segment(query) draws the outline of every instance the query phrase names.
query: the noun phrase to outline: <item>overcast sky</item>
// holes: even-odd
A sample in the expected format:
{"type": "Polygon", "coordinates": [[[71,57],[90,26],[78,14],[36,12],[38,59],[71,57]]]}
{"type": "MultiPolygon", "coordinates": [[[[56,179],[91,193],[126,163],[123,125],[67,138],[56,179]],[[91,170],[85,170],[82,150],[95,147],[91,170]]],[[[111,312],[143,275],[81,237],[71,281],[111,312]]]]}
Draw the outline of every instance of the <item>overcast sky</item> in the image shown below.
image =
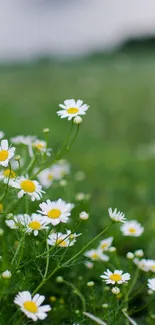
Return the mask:
{"type": "Polygon", "coordinates": [[[17,59],[25,59],[44,54],[57,54],[61,55],[66,54],[80,54],[99,49],[112,47],[128,37],[136,35],[145,35],[150,34],[155,35],[155,0],[0,0],[0,60],[17,59]]]}

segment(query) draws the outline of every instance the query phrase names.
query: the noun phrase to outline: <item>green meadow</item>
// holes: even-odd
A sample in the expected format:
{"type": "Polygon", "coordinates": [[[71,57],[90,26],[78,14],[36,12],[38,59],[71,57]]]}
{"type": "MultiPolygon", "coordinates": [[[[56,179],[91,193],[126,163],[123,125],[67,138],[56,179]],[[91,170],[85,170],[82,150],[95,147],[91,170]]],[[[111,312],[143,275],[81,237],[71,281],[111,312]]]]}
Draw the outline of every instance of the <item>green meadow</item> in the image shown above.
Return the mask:
{"type": "MultiPolygon", "coordinates": [[[[110,222],[107,211],[109,207],[117,208],[125,213],[127,219],[137,220],[146,228],[142,237],[138,238],[123,237],[118,226],[115,227],[115,232],[111,234],[110,229],[104,238],[111,235],[115,237],[114,245],[122,258],[122,262],[126,267],[126,271],[130,271],[130,267],[123,258],[127,252],[142,248],[147,258],[155,259],[155,239],[154,235],[155,227],[155,154],[147,155],[146,147],[155,141],[155,57],[151,54],[143,55],[119,53],[108,57],[90,57],[79,60],[53,61],[40,60],[23,64],[0,66],[0,130],[4,131],[7,138],[18,135],[37,135],[40,139],[44,136],[42,131],[44,127],[50,129],[49,140],[49,146],[55,150],[60,146],[69,131],[70,123],[67,119],[61,120],[56,113],[59,108],[59,104],[69,98],[81,99],[90,106],[84,118],[77,138],[67,157],[72,166],[73,171],[82,170],[86,176],[85,180],[76,184],[76,192],[91,193],[90,205],[85,207],[89,212],[90,216],[87,226],[86,236],[89,240],[110,222]]],[[[83,265],[77,264],[71,277],[74,283],[76,273],[80,276],[86,271],[83,265]]],[[[143,317],[147,314],[146,309],[141,313],[136,315],[139,325],[154,324],[150,319],[148,323],[143,322],[143,317]]],[[[99,282],[98,274],[92,273],[86,275],[85,281],[93,280],[99,282]]],[[[53,325],[59,325],[62,321],[61,316],[55,315],[53,325]]],[[[140,307],[145,303],[140,296],[137,300],[140,307]]],[[[94,300],[99,298],[100,292],[96,291],[94,300]]],[[[102,271],[102,263],[99,267],[99,275],[102,271]]],[[[63,317],[69,317],[66,310],[63,317]]],[[[146,291],[145,287],[144,296],[146,291]]]]}

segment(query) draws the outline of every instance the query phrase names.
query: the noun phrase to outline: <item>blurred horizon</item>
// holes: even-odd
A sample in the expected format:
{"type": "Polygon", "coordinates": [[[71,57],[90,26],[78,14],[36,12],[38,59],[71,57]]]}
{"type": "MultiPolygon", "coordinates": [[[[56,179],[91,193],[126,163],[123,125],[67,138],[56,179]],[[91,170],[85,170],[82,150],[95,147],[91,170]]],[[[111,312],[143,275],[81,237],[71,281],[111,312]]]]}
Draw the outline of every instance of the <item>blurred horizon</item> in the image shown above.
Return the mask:
{"type": "Polygon", "coordinates": [[[46,56],[69,57],[78,57],[96,52],[115,49],[129,39],[143,38],[155,36],[155,4],[154,0],[113,0],[109,1],[105,0],[82,0],[78,1],[62,0],[1,0],[0,25],[0,62],[27,60],[46,56]]]}

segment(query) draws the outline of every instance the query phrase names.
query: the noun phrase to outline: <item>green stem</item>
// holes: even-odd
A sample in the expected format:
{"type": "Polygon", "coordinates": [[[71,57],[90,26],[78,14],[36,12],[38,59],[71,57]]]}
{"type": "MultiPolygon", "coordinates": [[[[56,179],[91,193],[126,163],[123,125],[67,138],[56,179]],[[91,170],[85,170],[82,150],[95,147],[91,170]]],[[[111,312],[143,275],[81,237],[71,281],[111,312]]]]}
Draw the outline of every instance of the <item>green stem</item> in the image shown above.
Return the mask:
{"type": "Polygon", "coordinates": [[[63,280],[63,284],[64,283],[73,289],[73,293],[79,297],[82,303],[83,308],[83,312],[87,311],[86,310],[86,304],[85,299],[81,292],[71,283],[65,280],[63,280]]]}
{"type": "Polygon", "coordinates": [[[77,125],[77,129],[75,134],[72,140],[68,146],[67,145],[67,150],[69,150],[75,141],[79,131],[80,125],[77,125]]]}
{"type": "Polygon", "coordinates": [[[96,236],[89,242],[76,254],[66,262],[63,264],[63,267],[66,267],[68,264],[69,263],[72,261],[84,252],[88,247],[102,235],[112,226],[113,222],[108,226],[96,236]]]}

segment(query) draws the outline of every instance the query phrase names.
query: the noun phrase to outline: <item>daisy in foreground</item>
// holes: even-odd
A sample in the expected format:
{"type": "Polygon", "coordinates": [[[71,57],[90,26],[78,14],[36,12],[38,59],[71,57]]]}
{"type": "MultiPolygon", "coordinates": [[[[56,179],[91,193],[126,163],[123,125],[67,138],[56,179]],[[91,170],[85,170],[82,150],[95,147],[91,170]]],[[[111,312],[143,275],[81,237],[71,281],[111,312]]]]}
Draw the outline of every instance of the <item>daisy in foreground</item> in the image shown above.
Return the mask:
{"type": "Polygon", "coordinates": [[[112,220],[116,222],[122,222],[122,223],[126,222],[125,214],[123,212],[117,211],[116,207],[114,211],[113,212],[111,206],[108,210],[109,215],[112,220]]]}
{"type": "Polygon", "coordinates": [[[68,217],[71,215],[71,211],[74,206],[73,204],[69,203],[67,203],[61,199],[56,200],[58,201],[53,201],[47,200],[47,201],[40,204],[39,207],[42,209],[37,211],[42,214],[44,216],[44,220],[48,223],[50,223],[54,225],[54,226],[60,223],[61,222],[65,223],[68,221],[68,217]]]}
{"type": "Polygon", "coordinates": [[[77,233],[72,234],[70,230],[69,231],[68,229],[66,234],[62,234],[61,232],[56,233],[52,233],[48,236],[48,240],[47,241],[49,245],[53,246],[66,247],[73,246],[76,241],[76,238],[82,234],[75,234],[77,233]]]}
{"type": "Polygon", "coordinates": [[[149,289],[153,290],[154,292],[155,290],[155,278],[151,278],[153,279],[148,279],[148,285],[149,289]]]}
{"type": "Polygon", "coordinates": [[[138,237],[141,236],[144,231],[144,229],[141,225],[141,224],[136,221],[136,220],[132,220],[125,223],[125,224],[121,226],[121,230],[124,236],[138,237]]]}
{"type": "Polygon", "coordinates": [[[89,106],[86,104],[84,104],[82,100],[78,100],[76,101],[73,99],[68,99],[70,100],[65,100],[64,103],[59,105],[62,109],[63,110],[58,111],[57,114],[58,115],[62,118],[68,118],[68,120],[70,120],[76,116],[83,115],[85,115],[87,110],[88,110],[89,106]]]}
{"type": "Polygon", "coordinates": [[[42,193],[46,193],[42,190],[42,186],[39,183],[39,182],[35,180],[30,180],[27,175],[27,177],[22,176],[18,178],[12,183],[12,187],[19,189],[20,189],[19,193],[18,194],[18,198],[22,198],[24,195],[25,194],[29,195],[31,197],[31,201],[40,200],[42,196],[42,193]]]}
{"type": "Polygon", "coordinates": [[[9,220],[6,220],[5,222],[9,228],[14,229],[21,229],[21,227],[24,227],[25,229],[25,233],[32,233],[33,231],[34,236],[37,236],[41,230],[48,229],[47,224],[43,219],[42,216],[34,213],[31,216],[27,215],[27,214],[14,216],[14,218],[9,220]]]}
{"type": "Polygon", "coordinates": [[[47,312],[51,310],[51,309],[50,305],[45,305],[41,306],[42,302],[45,300],[45,296],[44,296],[37,294],[32,298],[32,296],[30,292],[28,291],[21,291],[23,292],[19,292],[17,296],[15,297],[14,302],[15,304],[19,305],[21,310],[27,317],[32,319],[33,321],[37,321],[38,319],[42,320],[46,318],[47,316],[47,312]]]}
{"type": "Polygon", "coordinates": [[[15,149],[14,147],[10,148],[9,149],[8,140],[2,140],[0,144],[0,165],[5,166],[3,167],[7,167],[11,158],[14,156],[15,149]]]}
{"type": "Polygon", "coordinates": [[[130,274],[128,273],[124,273],[124,275],[122,270],[116,270],[113,272],[111,272],[108,268],[107,272],[106,270],[102,276],[101,274],[101,278],[107,283],[105,284],[112,284],[119,283],[117,284],[127,283],[130,279],[130,274]]]}

